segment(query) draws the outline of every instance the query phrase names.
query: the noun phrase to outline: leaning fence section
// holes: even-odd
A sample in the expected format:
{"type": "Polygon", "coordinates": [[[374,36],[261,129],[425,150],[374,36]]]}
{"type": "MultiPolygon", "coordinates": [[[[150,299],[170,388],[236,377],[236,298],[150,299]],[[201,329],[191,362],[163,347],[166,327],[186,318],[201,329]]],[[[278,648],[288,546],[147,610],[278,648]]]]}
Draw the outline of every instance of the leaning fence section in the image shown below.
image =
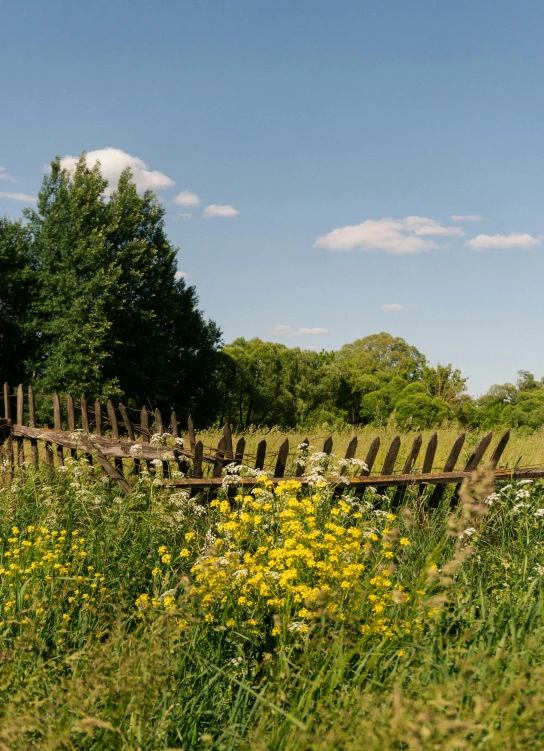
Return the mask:
{"type": "MultiPolygon", "coordinates": [[[[121,403],[116,406],[109,399],[105,405],[98,399],[90,406],[83,395],[76,402],[70,393],[61,398],[56,392],[51,395],[35,394],[32,388],[24,389],[21,384],[13,394],[6,382],[3,392],[4,417],[0,419],[0,445],[11,470],[24,472],[26,468],[43,464],[52,469],[63,466],[66,457],[84,456],[128,493],[135,475],[152,465],[158,469],[164,482],[198,491],[218,488],[228,482],[233,465],[245,465],[258,472],[268,468],[269,479],[276,484],[290,476],[305,484],[311,481],[307,473],[306,461],[309,445],[308,439],[293,447],[286,436],[277,449],[267,446],[267,439],[260,439],[253,454],[246,452],[246,440],[243,435],[234,443],[231,427],[225,424],[217,447],[208,446],[198,439],[193,421],[189,416],[185,442],[180,436],[180,424],[174,411],[166,422],[158,409],[131,410],[121,403]],[[36,414],[44,414],[44,402],[53,422],[38,427],[36,414]]],[[[449,484],[458,484],[485,461],[492,466],[498,478],[544,478],[544,469],[536,467],[507,469],[499,466],[510,435],[508,430],[494,443],[492,430],[482,436],[463,465],[459,466],[466,435],[461,432],[451,447],[443,466],[435,467],[439,436],[434,432],[424,447],[422,434],[411,438],[403,463],[399,462],[402,438],[397,434],[386,448],[377,435],[360,453],[356,435],[349,443],[339,471],[331,481],[363,492],[371,486],[383,493],[389,488],[396,488],[393,498],[399,503],[407,486],[423,489],[433,485],[432,492],[427,496],[430,506],[436,507],[449,484]],[[382,465],[376,466],[380,449],[386,449],[382,465]]],[[[325,439],[320,456],[326,461],[333,451],[333,436],[325,439]]],[[[244,486],[256,483],[254,477],[236,477],[234,483],[244,486]]]]}

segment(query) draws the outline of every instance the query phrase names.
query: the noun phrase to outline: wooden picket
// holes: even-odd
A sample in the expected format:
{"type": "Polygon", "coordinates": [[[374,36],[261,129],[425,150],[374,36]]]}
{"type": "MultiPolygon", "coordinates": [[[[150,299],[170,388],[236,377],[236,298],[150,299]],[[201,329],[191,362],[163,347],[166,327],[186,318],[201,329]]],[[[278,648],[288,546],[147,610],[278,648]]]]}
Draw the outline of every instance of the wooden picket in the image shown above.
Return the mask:
{"type": "MultiPolygon", "coordinates": [[[[32,388],[28,388],[26,405],[22,384],[12,396],[7,382],[4,386],[4,417],[0,419],[0,443],[13,471],[23,471],[26,465],[36,467],[42,459],[49,468],[62,467],[67,456],[76,457],[82,454],[95,464],[126,492],[130,491],[130,474],[142,472],[142,466],[163,465],[164,483],[190,488],[193,493],[206,488],[213,489],[223,485],[225,469],[229,464],[253,463],[257,470],[273,466],[272,481],[276,483],[287,477],[295,477],[303,483],[308,469],[301,460],[308,455],[310,443],[306,437],[296,452],[290,454],[289,438],[285,438],[277,450],[269,453],[266,439],[259,441],[254,455],[246,454],[246,438],[240,435],[235,446],[231,426],[226,424],[216,448],[207,447],[197,437],[193,420],[189,416],[187,428],[188,445],[181,447],[178,418],[172,411],[168,425],[171,439],[167,446],[150,440],[152,434],[165,435],[165,424],[159,408],[151,412],[145,405],[140,412],[139,424],[133,423],[127,407],[120,402],[116,407],[110,399],[106,404],[106,419],[99,398],[94,402],[94,424],[90,423],[86,397],[82,394],[77,411],[73,396],[68,393],[62,402],[57,392],[46,398],[52,405],[54,429],[38,428],[36,422],[36,396],[32,388]],[[13,418],[11,399],[15,399],[15,422],[13,418]],[[181,479],[172,472],[179,469],[183,472],[181,479]],[[39,445],[45,446],[40,459],[39,445]]],[[[355,478],[351,463],[359,448],[357,436],[351,439],[346,450],[337,492],[342,492],[343,482],[356,491],[363,491],[369,487],[383,495],[389,487],[394,487],[393,505],[400,505],[408,486],[413,486],[420,495],[429,485],[434,487],[427,498],[428,508],[435,508],[443,497],[448,484],[456,484],[455,498],[461,482],[483,462],[493,440],[491,430],[480,439],[462,469],[455,470],[467,436],[463,433],[454,441],[442,470],[433,471],[438,444],[437,433],[432,434],[424,448],[421,433],[413,438],[401,467],[395,471],[401,449],[401,436],[395,436],[386,450],[380,473],[372,473],[381,445],[380,437],[375,437],[367,448],[363,467],[355,478]],[[423,459],[420,471],[416,467],[421,454],[423,459]]],[[[499,463],[511,435],[507,430],[490,453],[489,462],[499,477],[544,477],[544,468],[499,469],[499,463]]],[[[333,451],[333,436],[328,436],[323,443],[322,460],[328,463],[333,451]]],[[[255,482],[254,478],[237,478],[236,482],[244,486],[255,482]]]]}

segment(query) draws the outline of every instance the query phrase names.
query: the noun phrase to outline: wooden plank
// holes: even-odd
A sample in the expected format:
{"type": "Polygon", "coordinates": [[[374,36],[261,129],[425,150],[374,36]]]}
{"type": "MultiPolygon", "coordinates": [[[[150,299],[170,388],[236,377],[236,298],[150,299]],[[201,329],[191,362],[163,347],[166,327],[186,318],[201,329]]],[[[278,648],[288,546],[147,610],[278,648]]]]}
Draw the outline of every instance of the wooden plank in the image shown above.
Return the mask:
{"type": "Polygon", "coordinates": [[[79,443],[86,452],[93,455],[104,471],[107,475],[117,482],[119,486],[124,492],[129,493],[131,492],[131,487],[120,471],[112,466],[99,447],[91,443],[90,437],[82,434],[79,438],[79,443]]]}
{"type": "Polygon", "coordinates": [[[202,441],[198,441],[194,447],[193,470],[193,478],[202,478],[203,474],[202,464],[203,452],[203,445],[202,441]]]}
{"type": "Polygon", "coordinates": [[[234,457],[233,454],[233,447],[232,432],[231,427],[228,423],[223,426],[223,436],[225,439],[225,461],[232,461],[234,457]]]}
{"type": "Polygon", "coordinates": [[[90,426],[89,422],[87,402],[86,398],[84,394],[82,394],[80,400],[81,417],[82,429],[85,434],[90,434],[90,426]]]}
{"type": "MultiPolygon", "coordinates": [[[[133,426],[127,409],[123,403],[118,403],[118,408],[124,424],[126,430],[130,440],[135,442],[135,435],[133,426]]],[[[141,469],[140,459],[138,457],[134,457],[133,461],[136,472],[139,473],[141,469]]]]}
{"type": "Polygon", "coordinates": [[[188,418],[188,432],[191,449],[194,450],[196,443],[196,437],[193,419],[190,415],[188,418]]]}
{"type": "MultiPolygon", "coordinates": [[[[483,437],[477,445],[469,459],[465,467],[465,471],[472,471],[476,470],[491,442],[493,435],[493,431],[488,431],[483,437]]],[[[460,482],[455,489],[454,499],[458,501],[461,486],[460,482]]]]}
{"type": "MultiPolygon", "coordinates": [[[[4,396],[4,414],[5,420],[11,420],[10,390],[9,384],[6,381],[3,388],[4,396]]],[[[13,465],[13,437],[10,431],[6,443],[6,454],[10,470],[13,465]]]]}
{"type": "MultiPolygon", "coordinates": [[[[297,461],[296,467],[295,470],[295,477],[299,477],[304,475],[305,471],[305,466],[304,466],[297,461]]],[[[301,445],[305,444],[306,446],[306,452],[309,446],[309,440],[307,437],[302,441],[301,445]]],[[[301,458],[300,455],[299,458],[301,458]]]]}
{"type": "Polygon", "coordinates": [[[367,468],[363,467],[361,471],[361,477],[368,477],[372,471],[373,466],[377,456],[380,449],[380,437],[376,436],[368,448],[365,461],[366,467],[367,468]]]}
{"type": "MultiPolygon", "coordinates": [[[[68,426],[68,430],[73,433],[75,430],[75,415],[74,402],[71,394],[69,392],[66,397],[66,403],[68,426]]],[[[76,458],[76,452],[72,450],[71,454],[72,458],[76,458]]]]}
{"type": "Polygon", "coordinates": [[[149,417],[147,408],[144,406],[141,410],[140,415],[141,441],[147,443],[150,441],[149,428],[149,417]]]}
{"type": "MultiPolygon", "coordinates": [[[[402,472],[403,475],[411,474],[417,460],[422,444],[422,436],[420,433],[414,440],[410,451],[406,459],[402,472]]],[[[400,505],[405,495],[405,486],[399,486],[394,496],[393,503],[396,506],[400,505]]]]}
{"type": "Polygon", "coordinates": [[[257,447],[255,469],[263,470],[265,460],[267,444],[266,440],[262,439],[259,443],[257,447]]]}
{"type": "Polygon", "coordinates": [[[17,419],[17,423],[21,425],[24,424],[24,394],[23,385],[19,384],[17,391],[16,412],[17,419]]]}
{"type": "Polygon", "coordinates": [[[3,387],[4,399],[4,415],[5,419],[10,420],[11,418],[10,391],[10,388],[8,382],[5,382],[3,387]]]}
{"type": "MultiPolygon", "coordinates": [[[[401,445],[400,436],[398,434],[392,441],[385,458],[381,475],[388,475],[393,472],[395,464],[401,445]]],[[[388,488],[387,486],[381,486],[381,493],[384,495],[388,488]]]]}
{"type": "MultiPolygon", "coordinates": [[[[286,438],[279,448],[278,453],[274,474],[274,477],[280,478],[284,476],[287,459],[289,451],[289,440],[286,438]]],[[[332,449],[332,442],[331,447],[332,449]]]]}
{"type": "Polygon", "coordinates": [[[484,435],[474,450],[465,467],[465,471],[470,471],[475,470],[478,466],[491,442],[493,435],[493,431],[490,431],[484,435]]]}
{"type": "Polygon", "coordinates": [[[108,398],[107,405],[107,410],[108,418],[110,423],[112,438],[117,439],[119,438],[119,431],[118,422],[115,410],[112,401],[108,398]]]}
{"type": "Polygon", "coordinates": [[[170,430],[171,434],[174,438],[178,438],[179,437],[179,433],[178,422],[177,417],[175,411],[172,411],[171,415],[170,424],[170,430]]]}
{"type": "Polygon", "coordinates": [[[324,443],[322,452],[328,456],[332,453],[333,444],[333,440],[332,436],[329,436],[325,441],[324,443]]]}
{"type": "Polygon", "coordinates": [[[212,475],[213,478],[221,477],[224,462],[223,462],[225,454],[227,444],[224,434],[220,439],[218,444],[216,456],[216,460],[213,468],[212,475]]]}
{"type": "MultiPolygon", "coordinates": [[[[56,390],[53,394],[54,427],[55,431],[62,431],[61,409],[60,398],[56,390]]],[[[64,466],[64,452],[61,444],[57,442],[55,452],[57,456],[57,466],[64,466]]]]}
{"type": "MultiPolygon", "coordinates": [[[[454,442],[444,466],[444,472],[449,472],[453,471],[460,454],[466,438],[466,434],[462,433],[454,442]]],[[[432,509],[437,507],[446,490],[446,484],[437,484],[429,500],[429,507],[432,509]]]]}
{"type": "Polygon", "coordinates": [[[243,459],[245,448],[246,442],[243,436],[238,439],[235,450],[234,457],[235,462],[239,465],[243,463],[243,459]]]}
{"type": "Polygon", "coordinates": [[[154,424],[153,428],[155,433],[160,435],[164,435],[164,429],[162,417],[160,410],[157,407],[154,411],[154,424]]]}
{"type": "MultiPolygon", "coordinates": [[[[423,473],[428,473],[432,471],[434,460],[436,454],[438,439],[436,431],[431,437],[428,442],[423,463],[422,470],[423,473]]],[[[420,484],[418,490],[418,495],[422,493],[425,487],[423,484],[420,484]]]]}
{"type": "MultiPolygon", "coordinates": [[[[358,440],[356,436],[351,439],[348,445],[344,459],[348,460],[352,460],[355,456],[358,440]]],[[[348,472],[348,465],[342,467],[340,474],[343,476],[348,472]]]]}
{"type": "Polygon", "coordinates": [[[431,437],[427,446],[422,469],[423,473],[428,473],[432,471],[433,464],[436,453],[437,448],[438,438],[436,431],[431,437]]]}
{"type": "Polygon", "coordinates": [[[371,443],[366,456],[365,461],[366,467],[367,468],[363,467],[360,474],[362,476],[360,477],[369,476],[372,470],[375,461],[379,451],[381,442],[379,437],[375,437],[371,443]]]}
{"type": "MultiPolygon", "coordinates": [[[[34,392],[32,387],[28,387],[29,425],[29,426],[34,428],[36,427],[35,404],[34,392]]],[[[37,438],[30,438],[30,450],[31,462],[34,467],[38,464],[39,458],[37,442],[37,438]]]]}
{"type": "Polygon", "coordinates": [[[384,475],[390,475],[392,472],[400,449],[401,443],[399,434],[392,441],[389,448],[385,458],[381,474],[384,475]]]}
{"type": "MultiPolygon", "coordinates": [[[[420,473],[408,475],[373,475],[351,479],[347,487],[360,488],[366,488],[370,486],[386,486],[415,485],[422,481],[431,484],[437,483],[456,484],[460,481],[471,476],[472,471],[459,470],[448,473],[442,472],[424,474],[420,473]]],[[[498,469],[494,472],[496,481],[506,481],[522,479],[544,479],[544,468],[525,468],[521,469],[498,469]]],[[[192,480],[189,478],[173,482],[172,485],[178,487],[220,487],[222,482],[221,478],[207,478],[192,480]]],[[[255,478],[239,478],[238,485],[251,487],[256,484],[255,478]]],[[[269,479],[274,484],[284,481],[282,477],[275,477],[269,479]]],[[[300,481],[302,487],[307,487],[307,482],[300,481]]]]}
{"type": "Polygon", "coordinates": [[[505,449],[510,437],[510,430],[507,430],[501,437],[497,445],[492,454],[490,461],[493,468],[496,469],[499,463],[501,457],[505,449]]]}
{"type": "MultiPolygon", "coordinates": [[[[107,410],[108,418],[110,423],[112,434],[112,439],[119,440],[119,429],[117,417],[115,409],[111,399],[108,399],[107,404],[107,410]]],[[[118,457],[114,461],[116,470],[117,469],[122,475],[123,471],[123,463],[122,459],[118,457]]]]}
{"type": "Polygon", "coordinates": [[[70,432],[74,432],[76,428],[74,401],[72,396],[69,392],[66,397],[66,404],[68,425],[68,429],[70,432]]]}
{"type": "Polygon", "coordinates": [[[96,398],[94,407],[95,417],[95,434],[101,437],[102,433],[102,408],[100,399],[96,398]]]}
{"type": "MultiPolygon", "coordinates": [[[[92,436],[93,444],[100,447],[104,455],[112,457],[129,458],[133,456],[132,450],[134,446],[140,446],[139,452],[146,461],[164,457],[169,461],[177,461],[180,456],[193,457],[188,451],[177,448],[173,449],[147,444],[139,444],[135,442],[101,436],[92,436]]],[[[73,449],[78,448],[79,434],[72,439],[73,434],[63,431],[45,430],[15,425],[12,432],[18,436],[43,440],[50,444],[59,444],[65,448],[73,449]]],[[[212,457],[203,457],[208,461],[212,457]]]]}
{"type": "MultiPolygon", "coordinates": [[[[24,396],[23,385],[19,384],[17,391],[16,412],[17,423],[22,425],[24,421],[24,396]]],[[[21,438],[17,438],[14,443],[15,447],[15,453],[19,467],[23,468],[25,459],[24,454],[24,440],[21,438]]]]}
{"type": "Polygon", "coordinates": [[[135,435],[133,426],[131,420],[129,416],[128,411],[124,404],[119,403],[118,408],[120,413],[126,430],[130,440],[135,442],[135,435]]]}

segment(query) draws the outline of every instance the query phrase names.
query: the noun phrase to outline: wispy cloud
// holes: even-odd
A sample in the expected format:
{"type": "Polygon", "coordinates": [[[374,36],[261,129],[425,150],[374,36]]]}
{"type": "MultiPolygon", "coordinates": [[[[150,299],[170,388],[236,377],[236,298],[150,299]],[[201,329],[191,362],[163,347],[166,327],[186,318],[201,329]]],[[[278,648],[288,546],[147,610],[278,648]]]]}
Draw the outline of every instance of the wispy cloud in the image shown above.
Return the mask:
{"type": "Polygon", "coordinates": [[[4,166],[0,165],[0,181],[15,183],[17,182],[17,180],[7,173],[6,169],[4,166]]]}
{"type": "Polygon", "coordinates": [[[35,203],[38,197],[27,194],[19,192],[0,192],[0,198],[6,198],[17,201],[29,203],[35,203]]]}
{"type": "Polygon", "coordinates": [[[335,250],[347,250],[358,249],[364,251],[378,251],[396,255],[407,254],[414,254],[439,249],[437,243],[433,240],[427,238],[445,236],[464,236],[463,230],[458,227],[445,227],[439,222],[429,218],[411,216],[400,219],[384,218],[377,220],[368,219],[361,224],[338,228],[325,235],[316,239],[314,247],[335,250]]]}
{"type": "Polygon", "coordinates": [[[312,328],[302,328],[296,329],[288,325],[277,325],[271,329],[269,333],[276,336],[303,336],[308,335],[312,336],[329,334],[330,332],[328,329],[316,327],[312,328]]]}
{"type": "Polygon", "coordinates": [[[478,215],[452,215],[451,218],[453,221],[464,222],[476,222],[483,221],[485,217],[478,215]]]}
{"type": "Polygon", "coordinates": [[[211,204],[204,209],[203,216],[209,218],[215,217],[228,218],[237,216],[240,212],[231,205],[219,205],[211,204]]]}
{"type": "Polygon", "coordinates": [[[179,270],[175,272],[175,278],[179,280],[180,279],[185,279],[189,277],[189,274],[183,271],[179,270]]]}
{"type": "Polygon", "coordinates": [[[540,244],[541,240],[526,233],[512,233],[508,235],[487,235],[481,234],[467,241],[465,244],[475,250],[500,249],[519,248],[528,248],[536,246],[540,244]]]}
{"type": "MultiPolygon", "coordinates": [[[[138,190],[142,192],[149,189],[154,190],[159,190],[171,187],[175,184],[172,179],[160,171],[148,169],[148,165],[140,158],[129,154],[120,149],[109,147],[92,151],[86,153],[86,162],[89,167],[93,167],[97,161],[100,161],[102,175],[110,182],[106,192],[111,193],[116,187],[120,174],[126,167],[130,168],[133,174],[133,178],[138,190]]],[[[78,161],[78,157],[67,155],[61,160],[61,165],[70,171],[74,169],[78,161]]]]}
{"type": "Polygon", "coordinates": [[[414,304],[405,304],[392,303],[388,304],[384,304],[380,306],[382,310],[389,311],[404,311],[419,310],[421,306],[414,304]]]}
{"type": "Polygon", "coordinates": [[[200,200],[197,194],[187,190],[181,192],[173,198],[173,202],[180,206],[187,207],[196,207],[200,204],[200,200]]]}

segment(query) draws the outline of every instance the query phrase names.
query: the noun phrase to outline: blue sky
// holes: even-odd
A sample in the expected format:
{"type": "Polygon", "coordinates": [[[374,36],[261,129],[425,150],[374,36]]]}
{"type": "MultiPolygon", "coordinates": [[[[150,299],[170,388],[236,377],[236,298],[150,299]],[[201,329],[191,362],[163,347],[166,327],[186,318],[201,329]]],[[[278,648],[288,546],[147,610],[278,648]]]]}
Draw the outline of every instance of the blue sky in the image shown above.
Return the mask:
{"type": "Polygon", "coordinates": [[[295,346],[332,349],[382,329],[402,337],[425,353],[431,362],[451,362],[468,376],[471,393],[483,393],[493,383],[515,380],[519,368],[544,376],[544,239],[544,87],[543,2],[523,0],[339,0],[164,2],[124,1],[83,3],[29,0],[5,5],[1,29],[0,213],[15,217],[38,190],[44,165],[53,157],[98,151],[113,180],[124,160],[132,163],[141,186],[154,185],[166,205],[168,234],[179,248],[179,268],[197,288],[202,309],[222,327],[225,339],[256,336],[295,346]],[[476,222],[451,217],[483,217],[476,222]]]}

